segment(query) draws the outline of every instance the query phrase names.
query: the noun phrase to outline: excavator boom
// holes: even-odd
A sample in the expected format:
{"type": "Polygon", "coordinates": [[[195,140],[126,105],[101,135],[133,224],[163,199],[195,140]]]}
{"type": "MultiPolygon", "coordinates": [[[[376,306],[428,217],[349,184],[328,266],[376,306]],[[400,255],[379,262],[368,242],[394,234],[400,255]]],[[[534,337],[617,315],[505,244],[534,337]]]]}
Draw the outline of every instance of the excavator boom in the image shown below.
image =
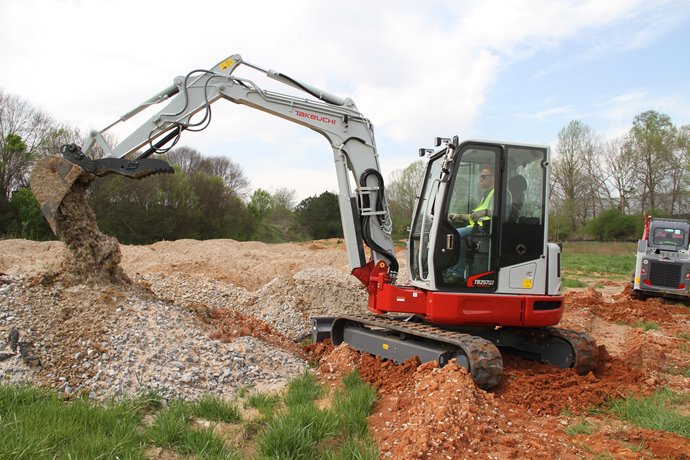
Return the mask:
{"type": "Polygon", "coordinates": [[[196,70],[175,78],[174,83],[132,109],[101,131],[92,132],[83,147],[68,145],[62,148],[63,161],[53,158],[40,161],[34,167],[31,182],[33,190],[42,190],[36,194],[44,214],[55,232],[55,216],[62,200],[78,177],[90,174],[96,176],[117,174],[136,179],[159,173],[170,173],[174,171],[164,160],[148,158],[154,154],[164,154],[174,145],[185,130],[196,131],[206,128],[211,118],[211,105],[221,99],[263,111],[311,129],[326,137],[332,148],[338,183],[341,220],[351,269],[366,266],[364,244],[372,249],[374,261],[382,260],[391,270],[391,276],[397,275],[398,265],[391,236],[392,223],[383,192],[383,181],[377,156],[372,124],[359,112],[351,99],[336,96],[273,70],[266,70],[245,61],[236,54],[225,59],[209,70],[196,70]],[[251,80],[232,74],[241,64],[287,86],[298,89],[310,97],[300,97],[264,90],[251,80]],[[110,145],[104,135],[117,124],[126,122],[137,114],[159,105],[164,106],[117,144],[110,145]],[[96,146],[104,152],[103,158],[95,158],[96,146]]]}

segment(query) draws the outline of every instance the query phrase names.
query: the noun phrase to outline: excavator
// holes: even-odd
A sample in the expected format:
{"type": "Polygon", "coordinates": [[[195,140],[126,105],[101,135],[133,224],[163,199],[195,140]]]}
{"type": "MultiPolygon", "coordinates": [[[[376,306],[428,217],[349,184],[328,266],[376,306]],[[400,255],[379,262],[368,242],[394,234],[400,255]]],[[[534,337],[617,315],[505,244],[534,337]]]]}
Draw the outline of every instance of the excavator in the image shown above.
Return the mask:
{"type": "Polygon", "coordinates": [[[461,140],[457,137],[435,139],[434,148],[419,148],[419,155],[426,158],[426,167],[410,226],[407,255],[408,282],[404,285],[398,283],[400,265],[392,236],[392,219],[386,199],[372,123],[360,113],[352,99],[339,97],[277,71],[250,64],[235,53],[208,70],[196,70],[175,78],[172,84],[141,103],[102,130],[92,132],[82,147],[72,144],[61,147],[61,157],[49,157],[36,163],[30,183],[48,221],[57,233],[58,210],[66,193],[78,179],[116,174],[135,179],[174,171],[161,155],[171,148],[185,131],[199,131],[210,123],[212,104],[221,99],[268,113],[320,133],[331,145],[337,178],[340,214],[350,271],[368,290],[368,311],[361,314],[312,318],[312,336],[317,340],[329,337],[335,346],[346,342],[350,347],[398,363],[417,357],[423,362],[437,360],[442,367],[451,360],[466,368],[479,388],[490,389],[501,381],[503,373],[502,349],[533,360],[586,373],[597,366],[597,345],[588,334],[556,327],[565,311],[560,278],[560,247],[547,241],[550,152],[549,146],[478,140],[461,140]],[[109,130],[148,109],[156,112],[119,142],[109,143],[105,137],[109,130]],[[266,90],[236,72],[241,66],[289,87],[293,94],[266,90]],[[476,206],[479,202],[485,203],[480,213],[476,206]]]}

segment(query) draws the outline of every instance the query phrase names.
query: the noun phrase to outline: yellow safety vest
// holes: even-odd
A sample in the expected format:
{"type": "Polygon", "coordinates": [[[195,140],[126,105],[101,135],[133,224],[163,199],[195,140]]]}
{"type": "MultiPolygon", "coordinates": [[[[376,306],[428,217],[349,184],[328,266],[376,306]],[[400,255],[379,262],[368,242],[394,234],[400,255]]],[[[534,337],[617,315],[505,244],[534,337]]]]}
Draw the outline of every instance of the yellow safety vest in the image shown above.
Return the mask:
{"type": "MultiPolygon", "coordinates": [[[[473,212],[478,211],[486,209],[493,209],[493,199],[494,189],[492,189],[482,200],[478,206],[471,211],[473,212]]],[[[479,218],[479,224],[483,226],[483,222],[489,220],[491,216],[487,216],[479,218]]],[[[470,216],[469,223],[470,226],[474,225],[475,223],[470,216]]]]}

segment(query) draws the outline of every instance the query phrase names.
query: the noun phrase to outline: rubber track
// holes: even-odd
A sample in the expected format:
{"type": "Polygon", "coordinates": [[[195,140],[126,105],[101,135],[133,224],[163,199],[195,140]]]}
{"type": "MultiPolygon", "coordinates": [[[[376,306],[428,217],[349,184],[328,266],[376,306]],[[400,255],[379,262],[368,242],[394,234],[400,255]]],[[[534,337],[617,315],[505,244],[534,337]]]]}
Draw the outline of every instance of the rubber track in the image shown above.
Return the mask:
{"type": "Polygon", "coordinates": [[[588,334],[567,329],[552,327],[546,327],[549,335],[561,338],[569,342],[575,352],[575,362],[572,367],[580,374],[584,374],[596,368],[599,363],[598,348],[594,339],[588,334]]]}
{"type": "Polygon", "coordinates": [[[567,342],[571,347],[575,353],[575,358],[574,362],[570,367],[575,369],[578,374],[585,374],[598,366],[598,348],[594,339],[588,334],[567,329],[552,327],[545,327],[543,328],[527,328],[523,329],[517,328],[510,328],[511,333],[529,337],[529,340],[537,342],[544,338],[553,337],[559,338],[567,342]]]}
{"type": "Polygon", "coordinates": [[[439,328],[431,325],[409,322],[383,317],[368,315],[346,315],[337,317],[361,323],[365,325],[392,330],[414,336],[456,346],[467,356],[470,364],[470,373],[477,386],[486,390],[495,386],[501,381],[503,374],[503,365],[501,355],[497,347],[491,342],[480,337],[439,328]]]}

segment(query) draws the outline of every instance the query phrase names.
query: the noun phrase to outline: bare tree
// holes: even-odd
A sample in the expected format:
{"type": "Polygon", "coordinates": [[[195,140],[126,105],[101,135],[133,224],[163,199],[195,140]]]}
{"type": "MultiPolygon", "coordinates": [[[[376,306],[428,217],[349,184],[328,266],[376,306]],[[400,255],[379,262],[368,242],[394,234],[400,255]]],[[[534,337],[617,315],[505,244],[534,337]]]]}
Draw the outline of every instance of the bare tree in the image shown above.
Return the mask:
{"type": "Polygon", "coordinates": [[[594,134],[592,130],[587,129],[586,134],[587,138],[584,144],[585,148],[582,154],[584,165],[585,180],[583,184],[583,192],[585,199],[585,218],[594,218],[601,212],[611,207],[612,203],[607,185],[609,176],[606,170],[603,166],[604,159],[603,158],[605,146],[603,139],[599,136],[594,134]]]}
{"type": "Polygon", "coordinates": [[[187,174],[191,174],[200,170],[204,159],[200,152],[192,148],[183,146],[171,150],[166,153],[167,160],[172,164],[178,165],[182,173],[187,174]]]}
{"type": "Polygon", "coordinates": [[[56,127],[55,122],[46,114],[33,108],[29,103],[15,96],[7,94],[0,90],[0,199],[9,200],[13,190],[25,183],[34,160],[53,152],[46,151],[46,142],[50,135],[56,127]]]}
{"type": "Polygon", "coordinates": [[[386,197],[396,228],[400,228],[410,224],[416,198],[421,184],[424,178],[424,160],[419,160],[414,162],[404,169],[393,171],[390,175],[388,184],[386,188],[386,197]]]}
{"type": "Polygon", "coordinates": [[[231,192],[243,198],[247,198],[250,188],[250,183],[246,177],[240,165],[232,161],[230,158],[222,156],[214,157],[206,157],[196,150],[188,147],[180,147],[171,150],[166,154],[169,162],[179,165],[183,173],[190,175],[196,173],[201,173],[220,177],[231,192]]]}
{"type": "Polygon", "coordinates": [[[688,197],[688,191],[687,187],[690,176],[690,125],[686,125],[677,129],[677,133],[676,140],[671,159],[671,166],[669,175],[670,189],[670,211],[672,215],[677,212],[684,212],[686,207],[685,205],[688,197]]]}
{"type": "Polygon", "coordinates": [[[208,160],[211,174],[221,177],[225,185],[235,194],[243,198],[247,198],[250,190],[250,183],[244,174],[242,167],[227,157],[221,156],[217,157],[209,157],[208,160]]]}
{"type": "Polygon", "coordinates": [[[593,131],[588,126],[577,120],[573,120],[559,132],[555,156],[552,169],[553,179],[553,196],[563,214],[568,216],[572,228],[576,229],[587,217],[593,210],[589,209],[592,190],[596,189],[591,176],[591,169],[589,164],[594,156],[595,144],[593,131]]]}
{"type": "Polygon", "coordinates": [[[614,193],[609,195],[612,201],[617,201],[617,207],[623,215],[629,210],[632,196],[635,191],[636,184],[634,171],[631,165],[632,161],[630,152],[626,147],[626,139],[619,137],[609,140],[604,146],[602,166],[607,175],[607,182],[614,193]]]}

